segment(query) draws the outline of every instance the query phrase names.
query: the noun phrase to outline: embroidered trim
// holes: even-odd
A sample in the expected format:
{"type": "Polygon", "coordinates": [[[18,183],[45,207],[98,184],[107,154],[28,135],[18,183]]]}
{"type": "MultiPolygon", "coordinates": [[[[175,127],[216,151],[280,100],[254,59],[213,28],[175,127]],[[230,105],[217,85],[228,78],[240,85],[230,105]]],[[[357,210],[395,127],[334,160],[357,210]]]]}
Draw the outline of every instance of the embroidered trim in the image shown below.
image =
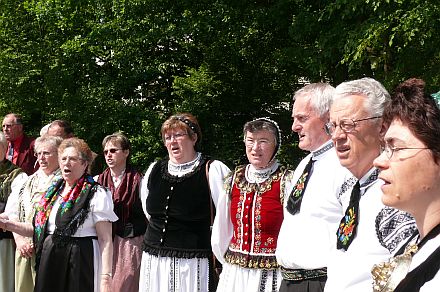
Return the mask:
{"type": "Polygon", "coordinates": [[[321,148],[316,151],[312,152],[312,156],[315,157],[319,156],[326,152],[334,147],[334,144],[331,142],[325,145],[321,148]]]}
{"type": "Polygon", "coordinates": [[[201,159],[201,153],[198,152],[196,158],[193,160],[189,162],[181,164],[175,164],[170,161],[168,161],[168,172],[173,173],[171,172],[178,173],[183,172],[191,169],[197,167],[197,166],[201,159]]]}
{"type": "Polygon", "coordinates": [[[267,270],[263,270],[261,274],[260,280],[260,284],[259,291],[261,292],[265,292],[265,288],[267,281],[268,276],[268,272],[267,270]]]}
{"type": "Polygon", "coordinates": [[[358,180],[356,177],[352,176],[343,183],[337,196],[339,200],[343,194],[349,190],[355,185],[358,180]]]}
{"type": "Polygon", "coordinates": [[[326,276],[327,274],[327,268],[323,268],[310,270],[304,269],[287,269],[283,267],[281,267],[281,274],[284,280],[293,281],[302,281],[304,280],[317,278],[326,276]]]}
{"type": "Polygon", "coordinates": [[[246,180],[245,175],[245,167],[247,167],[243,165],[237,167],[235,171],[234,176],[233,182],[241,192],[248,193],[254,192],[263,193],[271,190],[272,185],[273,181],[277,181],[280,180],[286,169],[284,166],[279,167],[276,171],[269,176],[268,179],[261,183],[251,183],[246,180]]]}
{"type": "Polygon", "coordinates": [[[270,270],[277,269],[279,266],[276,260],[275,254],[274,256],[251,255],[239,253],[240,252],[235,252],[228,249],[225,255],[225,259],[228,263],[239,266],[244,268],[255,269],[261,269],[270,270]]]}

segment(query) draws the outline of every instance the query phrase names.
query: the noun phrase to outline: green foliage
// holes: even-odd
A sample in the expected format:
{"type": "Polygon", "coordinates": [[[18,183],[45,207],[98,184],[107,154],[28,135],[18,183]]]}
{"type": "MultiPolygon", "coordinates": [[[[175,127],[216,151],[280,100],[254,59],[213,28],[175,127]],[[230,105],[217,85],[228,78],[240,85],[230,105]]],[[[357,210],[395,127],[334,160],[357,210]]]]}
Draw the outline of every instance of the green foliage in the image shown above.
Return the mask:
{"type": "Polygon", "coordinates": [[[54,119],[65,119],[71,121],[78,136],[85,138],[95,152],[100,152],[102,137],[121,129],[131,138],[133,144],[132,161],[144,170],[151,161],[166,155],[159,133],[161,123],[170,115],[179,111],[193,112],[198,118],[203,130],[203,151],[232,165],[245,162],[241,128],[245,122],[257,117],[268,116],[279,122],[284,134],[280,160],[293,166],[305,154],[296,148],[296,135],[291,134],[290,102],[292,93],[306,82],[327,81],[335,85],[343,81],[364,76],[373,76],[391,89],[398,83],[410,77],[424,78],[433,91],[438,91],[439,78],[440,6],[437,2],[418,0],[352,0],[320,1],[286,0],[247,1],[213,0],[174,1],[170,0],[64,0],[0,0],[0,113],[17,112],[23,114],[28,132],[37,135],[41,126],[54,119]]]}

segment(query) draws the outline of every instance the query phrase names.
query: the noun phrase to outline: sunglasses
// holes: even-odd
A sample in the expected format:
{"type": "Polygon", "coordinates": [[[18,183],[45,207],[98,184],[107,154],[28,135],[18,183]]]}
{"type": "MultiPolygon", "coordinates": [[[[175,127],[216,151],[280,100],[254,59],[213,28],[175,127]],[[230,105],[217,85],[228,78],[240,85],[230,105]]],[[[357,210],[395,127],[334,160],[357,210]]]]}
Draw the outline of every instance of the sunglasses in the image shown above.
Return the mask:
{"type": "Polygon", "coordinates": [[[109,153],[113,154],[120,150],[121,150],[123,149],[112,148],[111,149],[105,150],[103,151],[104,155],[107,155],[109,153]]]}

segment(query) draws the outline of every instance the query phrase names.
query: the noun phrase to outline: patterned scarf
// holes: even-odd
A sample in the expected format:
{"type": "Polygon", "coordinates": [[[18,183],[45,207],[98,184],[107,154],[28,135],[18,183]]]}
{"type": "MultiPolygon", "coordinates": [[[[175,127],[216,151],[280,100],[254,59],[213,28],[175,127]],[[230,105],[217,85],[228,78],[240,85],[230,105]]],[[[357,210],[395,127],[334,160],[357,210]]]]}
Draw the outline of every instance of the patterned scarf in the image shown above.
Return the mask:
{"type": "MultiPolygon", "coordinates": [[[[88,214],[89,203],[94,194],[93,190],[96,183],[90,175],[83,175],[75,184],[66,196],[62,198],[55,222],[56,226],[54,233],[54,243],[55,241],[55,237],[62,238],[69,237],[73,235],[84,221],[88,214]]],[[[61,179],[54,182],[43,196],[36,207],[36,211],[33,224],[34,226],[34,243],[36,247],[37,255],[37,260],[41,254],[42,246],[44,241],[47,222],[57,198],[62,192],[65,186],[65,181],[61,179]]]]}

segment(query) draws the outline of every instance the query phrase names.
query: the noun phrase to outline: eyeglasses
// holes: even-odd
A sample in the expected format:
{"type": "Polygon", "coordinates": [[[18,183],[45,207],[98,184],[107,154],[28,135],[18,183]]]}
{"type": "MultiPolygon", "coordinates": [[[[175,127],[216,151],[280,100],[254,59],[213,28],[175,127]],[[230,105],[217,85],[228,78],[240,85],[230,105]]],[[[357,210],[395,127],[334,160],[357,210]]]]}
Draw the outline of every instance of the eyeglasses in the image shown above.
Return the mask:
{"type": "Polygon", "coordinates": [[[11,128],[16,125],[19,125],[17,124],[3,124],[2,127],[2,129],[11,128]]]}
{"type": "Polygon", "coordinates": [[[105,156],[109,153],[113,154],[120,150],[121,150],[123,149],[112,148],[111,149],[105,150],[103,152],[105,156]]]}
{"type": "Polygon", "coordinates": [[[355,120],[349,119],[342,119],[338,125],[336,123],[332,122],[327,123],[323,126],[325,131],[328,135],[332,135],[335,131],[338,126],[340,127],[343,132],[348,133],[352,132],[355,128],[358,122],[374,119],[381,118],[381,116],[374,116],[376,117],[371,117],[360,119],[355,120]]]}
{"type": "Polygon", "coordinates": [[[400,147],[390,146],[389,144],[385,144],[384,151],[384,152],[386,156],[389,160],[391,159],[395,151],[396,152],[397,152],[401,150],[414,149],[424,150],[425,149],[430,149],[426,147],[400,147]]]}
{"type": "Polygon", "coordinates": [[[38,157],[42,156],[46,158],[52,156],[53,154],[53,152],[46,151],[42,151],[40,152],[34,152],[34,156],[38,158],[38,157]]]}
{"type": "Polygon", "coordinates": [[[84,159],[82,159],[78,157],[77,157],[64,156],[60,158],[60,163],[65,164],[69,162],[67,161],[69,161],[74,164],[75,164],[83,160],[84,159]]]}
{"type": "Polygon", "coordinates": [[[164,140],[168,142],[172,141],[173,139],[177,140],[181,140],[186,136],[189,134],[185,133],[181,132],[183,133],[177,133],[170,135],[166,135],[164,136],[164,140]]]}
{"type": "Polygon", "coordinates": [[[256,145],[259,146],[263,148],[267,147],[271,144],[274,143],[266,139],[259,139],[255,140],[247,138],[244,142],[245,142],[245,146],[248,148],[253,148],[255,144],[256,145]]]}

